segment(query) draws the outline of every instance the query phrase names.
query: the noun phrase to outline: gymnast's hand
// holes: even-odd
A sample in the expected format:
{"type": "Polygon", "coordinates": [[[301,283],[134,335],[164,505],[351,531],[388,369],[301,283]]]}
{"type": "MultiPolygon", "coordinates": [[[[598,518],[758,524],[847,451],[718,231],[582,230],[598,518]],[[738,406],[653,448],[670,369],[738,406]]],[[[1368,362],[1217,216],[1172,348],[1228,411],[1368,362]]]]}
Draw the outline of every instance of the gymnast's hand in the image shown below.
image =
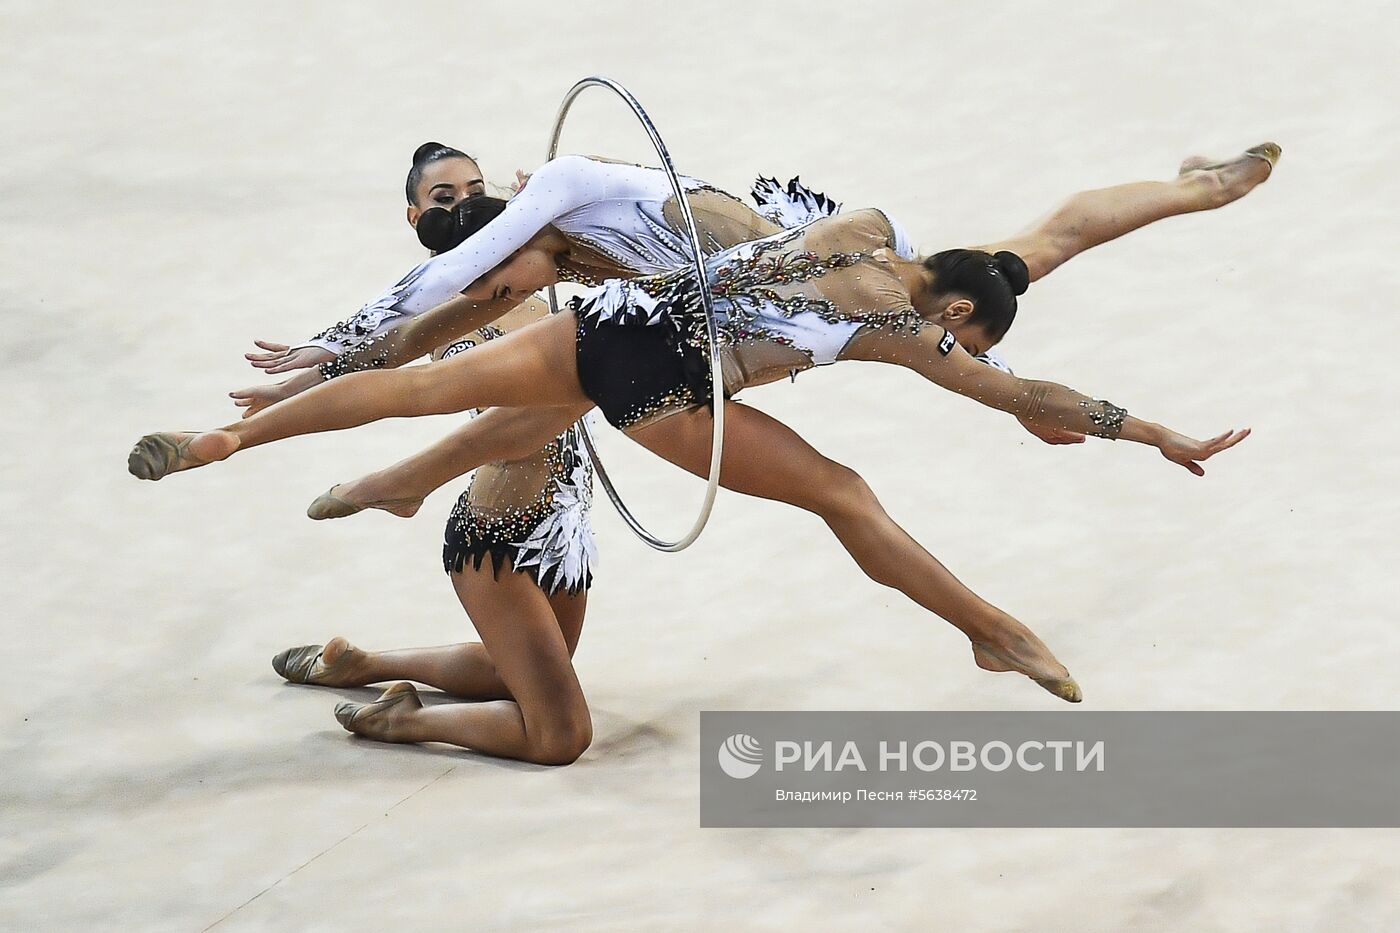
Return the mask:
{"type": "Polygon", "coordinates": [[[268,352],[262,353],[246,352],[245,357],[254,367],[262,369],[270,374],[275,374],[313,367],[335,358],[335,353],[319,347],[304,347],[293,349],[286,345],[262,340],[255,340],[255,345],[268,352]]]}
{"type": "Polygon", "coordinates": [[[1086,442],[1086,435],[1056,427],[1038,425],[1023,418],[1018,418],[1019,423],[1031,434],[1049,445],[1059,445],[1080,444],[1086,442]]]}
{"type": "Polygon", "coordinates": [[[241,418],[246,418],[280,401],[298,393],[302,389],[297,384],[301,377],[293,377],[278,383],[263,384],[230,392],[229,396],[233,399],[236,406],[244,409],[241,418]]]}
{"type": "Polygon", "coordinates": [[[1205,441],[1199,441],[1164,428],[1156,445],[1165,458],[1184,467],[1195,475],[1202,476],[1206,473],[1199,463],[1215,455],[1236,445],[1250,435],[1252,429],[1232,430],[1205,441]]]}

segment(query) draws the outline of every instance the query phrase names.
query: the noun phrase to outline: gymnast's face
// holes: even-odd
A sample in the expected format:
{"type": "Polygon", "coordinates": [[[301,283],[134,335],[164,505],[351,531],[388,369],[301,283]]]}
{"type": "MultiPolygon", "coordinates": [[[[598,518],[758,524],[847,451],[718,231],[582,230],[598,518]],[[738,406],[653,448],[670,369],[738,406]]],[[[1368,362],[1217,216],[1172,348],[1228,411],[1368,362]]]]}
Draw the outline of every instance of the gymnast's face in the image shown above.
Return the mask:
{"type": "Polygon", "coordinates": [[[414,227],[424,211],[433,207],[441,207],[450,210],[468,197],[487,193],[480,168],[471,159],[454,157],[437,160],[425,166],[415,192],[415,203],[407,208],[407,220],[414,227]]]}
{"type": "Polygon", "coordinates": [[[485,301],[513,298],[518,301],[522,301],[535,292],[558,281],[558,271],[554,254],[543,241],[548,234],[542,234],[533,239],[504,262],[475,282],[462,295],[474,301],[485,301]]]}
{"type": "Polygon", "coordinates": [[[998,341],[991,338],[985,327],[975,324],[971,324],[963,320],[949,322],[945,327],[952,332],[959,345],[970,354],[975,356],[985,352],[995,346],[998,341]]]}

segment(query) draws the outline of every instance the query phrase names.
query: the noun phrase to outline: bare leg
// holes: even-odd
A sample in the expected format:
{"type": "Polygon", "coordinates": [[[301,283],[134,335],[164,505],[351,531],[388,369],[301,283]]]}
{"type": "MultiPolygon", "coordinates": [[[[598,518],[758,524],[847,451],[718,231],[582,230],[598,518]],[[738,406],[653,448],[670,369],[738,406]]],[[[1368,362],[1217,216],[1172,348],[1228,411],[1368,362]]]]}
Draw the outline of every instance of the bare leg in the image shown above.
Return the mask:
{"type": "MultiPolygon", "coordinates": [[[[988,670],[1017,670],[1058,696],[1075,703],[1080,699],[1078,686],[1049,650],[1028,628],[973,593],[891,519],[866,483],[854,471],[821,455],[788,427],[757,410],[735,402],[727,407],[721,480],[726,488],[753,496],[786,502],[821,516],[864,572],[874,581],[898,589],[920,605],[952,623],[971,639],[977,663],[988,670]]],[[[654,453],[699,476],[707,475],[710,456],[712,421],[708,411],[701,409],[670,417],[631,433],[632,438],[654,453]]]]}
{"type": "Polygon", "coordinates": [[[463,355],[421,366],[355,373],[325,383],[221,429],[202,433],[161,433],[143,437],[129,456],[129,470],[139,478],[156,480],[170,473],[225,459],[235,451],[302,434],[347,429],[385,418],[449,413],[486,406],[578,406],[587,403],[577,380],[574,345],[576,321],[569,311],[512,332],[463,355]]]}
{"type": "Polygon", "coordinates": [[[1167,217],[1218,208],[1242,197],[1268,178],[1281,150],[1273,143],[1264,143],[1234,159],[1217,163],[1197,156],[1183,162],[1179,176],[1171,181],[1138,182],[1078,193],[1023,234],[981,248],[987,251],[1009,250],[1019,255],[1028,266],[1031,282],[1040,279],[1077,254],[1167,217]]]}
{"type": "MultiPolygon", "coordinates": [[[[274,658],[273,665],[280,675],[297,682],[330,687],[364,686],[388,681],[408,680],[427,685],[457,697],[470,700],[507,699],[511,696],[483,644],[476,642],[431,647],[376,651],[360,649],[341,636],[335,636],[322,647],[308,679],[286,671],[288,659],[307,648],[288,649],[274,658]]],[[[587,591],[572,595],[562,590],[547,598],[571,658],[578,644],[586,610],[587,591]]]]}
{"type": "Polygon", "coordinates": [[[535,454],[593,406],[591,402],[564,408],[491,408],[432,446],[389,467],[335,487],[312,503],[307,515],[316,520],[345,517],[366,509],[383,509],[401,517],[413,517],[426,496],[456,478],[485,463],[521,459],[535,454]]]}
{"type": "Polygon", "coordinates": [[[342,703],[336,710],[337,717],[350,732],[389,742],[445,742],[493,755],[545,764],[567,764],[577,759],[592,741],[592,724],[587,705],[570,660],[569,647],[547,596],[524,574],[504,574],[496,581],[485,564],[481,571],[468,568],[452,577],[458,595],[474,622],[512,700],[423,707],[407,684],[393,686],[374,704],[342,703]]]}
{"type": "Polygon", "coordinates": [[[550,603],[570,657],[574,656],[580,639],[586,613],[588,590],[583,590],[575,594],[561,590],[547,597],[550,603]]]}
{"type": "Polygon", "coordinates": [[[292,682],[331,687],[365,686],[388,681],[410,680],[431,686],[457,697],[475,700],[510,697],[483,645],[474,642],[440,646],[379,651],[370,651],[356,647],[342,636],[336,636],[324,645],[290,649],[279,654],[273,661],[274,670],[292,682]],[[287,662],[314,653],[320,655],[305,676],[287,662]]]}

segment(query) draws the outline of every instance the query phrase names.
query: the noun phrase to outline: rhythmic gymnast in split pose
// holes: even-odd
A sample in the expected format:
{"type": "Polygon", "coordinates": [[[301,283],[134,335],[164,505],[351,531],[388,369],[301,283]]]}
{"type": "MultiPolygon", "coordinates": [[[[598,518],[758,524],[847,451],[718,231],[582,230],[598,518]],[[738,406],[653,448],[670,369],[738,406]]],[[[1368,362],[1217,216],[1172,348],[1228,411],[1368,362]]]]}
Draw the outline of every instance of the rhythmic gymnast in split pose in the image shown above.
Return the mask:
{"type": "MultiPolygon", "coordinates": [[[[1055,384],[1026,380],[974,362],[968,354],[999,342],[1014,318],[1017,298],[1034,274],[1012,251],[949,250],[924,259],[909,258],[897,227],[881,211],[856,211],[726,250],[706,260],[708,273],[719,302],[728,394],[824,363],[854,358],[894,363],[1044,430],[1117,437],[1156,446],[1168,459],[1200,474],[1199,462],[1240,442],[1248,431],[1197,441],[1055,384]]],[[[298,434],[347,428],[385,417],[443,413],[483,405],[547,408],[561,419],[554,432],[596,404],[612,422],[653,452],[695,473],[707,469],[710,441],[704,324],[693,274],[685,271],[627,282],[612,280],[570,310],[477,349],[471,359],[345,376],[218,431],[151,435],[139,442],[128,465],[146,479],[224,459],[239,449],[298,434]]],[[[754,409],[736,403],[727,425],[722,476],[726,488],[795,505],[819,514],[866,572],[954,624],[970,638],[977,663],[988,670],[1021,672],[1064,700],[1078,701],[1080,691],[1068,672],[1029,629],[969,591],[890,519],[859,475],[819,454],[786,427],[754,409]]],[[[1064,224],[1064,239],[1031,238],[1022,247],[1041,276],[1076,253],[1167,215],[1208,208],[1240,196],[1266,177],[1278,150],[1270,144],[1224,164],[1184,166],[1181,180],[1088,193],[1071,200],[1086,216],[1064,224]]],[[[571,245],[549,225],[473,276],[465,298],[482,302],[528,292],[555,280],[571,245]]],[[[410,689],[395,687],[363,717],[365,732],[394,739],[421,715],[410,689]]],[[[391,309],[427,272],[422,266],[378,307],[391,309]]]]}

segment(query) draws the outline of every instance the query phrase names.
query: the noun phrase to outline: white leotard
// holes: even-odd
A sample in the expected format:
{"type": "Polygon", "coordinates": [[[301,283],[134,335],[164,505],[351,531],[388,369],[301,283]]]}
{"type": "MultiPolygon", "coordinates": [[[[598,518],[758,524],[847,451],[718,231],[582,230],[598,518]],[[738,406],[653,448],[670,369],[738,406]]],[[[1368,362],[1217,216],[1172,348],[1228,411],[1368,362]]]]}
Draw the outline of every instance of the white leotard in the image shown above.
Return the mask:
{"type": "MultiPolygon", "coordinates": [[[[549,224],[571,238],[579,240],[623,267],[644,275],[667,271],[690,261],[691,245],[668,226],[661,211],[674,194],[666,175],[659,170],[568,155],[556,158],[539,169],[499,216],[453,250],[429,258],[346,322],[340,323],[299,346],[317,346],[339,353],[451,299],[512,255],[549,224]]],[[[699,180],[682,175],[682,184],[688,191],[705,185],[699,180]]]]}

